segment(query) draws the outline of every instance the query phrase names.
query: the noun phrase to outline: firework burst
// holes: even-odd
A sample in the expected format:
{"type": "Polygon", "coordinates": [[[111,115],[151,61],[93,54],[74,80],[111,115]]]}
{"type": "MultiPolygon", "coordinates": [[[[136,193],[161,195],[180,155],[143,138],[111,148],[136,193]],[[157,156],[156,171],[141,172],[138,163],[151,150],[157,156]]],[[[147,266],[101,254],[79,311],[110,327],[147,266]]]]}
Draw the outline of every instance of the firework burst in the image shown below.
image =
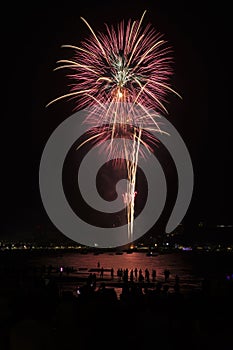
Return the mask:
{"type": "MultiPolygon", "coordinates": [[[[68,71],[67,76],[71,81],[70,89],[68,93],[54,99],[47,106],[62,99],[75,99],[75,110],[92,107],[92,111],[86,120],[93,126],[88,139],[84,142],[103,143],[108,139],[112,140],[117,137],[126,135],[132,141],[130,146],[123,142],[121,149],[113,149],[111,141],[108,150],[109,154],[113,154],[118,158],[125,158],[127,166],[129,184],[126,195],[127,200],[129,231],[132,236],[133,228],[135,188],[138,158],[141,143],[149,150],[151,150],[150,142],[143,141],[143,135],[150,139],[150,130],[156,130],[162,132],[157,121],[160,113],[167,113],[166,105],[168,92],[181,96],[170,87],[170,78],[173,73],[172,64],[172,50],[163,39],[163,35],[159,33],[149,24],[145,26],[142,25],[146,10],[138,21],[129,20],[126,24],[122,20],[116,27],[105,25],[105,32],[95,32],[85,19],[80,17],[90,30],[90,36],[81,42],[81,46],[65,45],[61,46],[72,50],[72,58],[60,60],[55,70],[65,69],[68,71]],[[139,114],[132,113],[132,108],[124,107],[136,105],[141,107],[139,114]]],[[[156,143],[155,138],[151,142],[156,143]]]]}
{"type": "Polygon", "coordinates": [[[59,65],[55,70],[64,69],[71,70],[66,76],[72,80],[70,92],[51,101],[48,105],[64,98],[75,98],[76,102],[76,109],[80,109],[91,105],[121,102],[135,103],[163,113],[168,111],[164,105],[168,91],[170,91],[178,95],[170,86],[170,78],[173,73],[172,66],[173,60],[171,56],[172,50],[163,39],[163,35],[159,33],[149,24],[142,28],[142,23],[146,10],[139,21],[133,21],[129,20],[127,24],[122,20],[117,27],[106,25],[106,33],[100,32],[96,34],[86,20],[81,17],[89,29],[91,33],[90,37],[81,42],[81,47],[70,45],[62,45],[63,48],[70,48],[74,52],[71,59],[57,61],[59,65]]]}

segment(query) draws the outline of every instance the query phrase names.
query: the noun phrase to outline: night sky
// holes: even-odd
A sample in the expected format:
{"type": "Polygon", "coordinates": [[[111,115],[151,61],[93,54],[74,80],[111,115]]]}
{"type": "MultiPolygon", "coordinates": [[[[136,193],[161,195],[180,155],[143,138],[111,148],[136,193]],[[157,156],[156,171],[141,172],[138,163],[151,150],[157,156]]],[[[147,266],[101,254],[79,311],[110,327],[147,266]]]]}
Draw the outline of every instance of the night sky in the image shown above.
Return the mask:
{"type": "Polygon", "coordinates": [[[213,8],[204,9],[201,2],[186,3],[179,1],[170,3],[162,1],[121,1],[113,2],[94,1],[94,5],[84,1],[82,6],[78,1],[64,3],[55,7],[51,5],[34,4],[29,7],[20,3],[13,6],[7,5],[1,14],[4,26],[2,21],[2,71],[3,75],[2,88],[7,91],[7,97],[2,102],[3,109],[2,116],[3,125],[1,129],[2,149],[2,220],[3,228],[0,232],[0,238],[13,234],[19,230],[29,230],[41,223],[49,222],[40,199],[38,183],[38,172],[40,159],[45,143],[55,128],[64,120],[73,114],[74,105],[64,100],[46,109],[45,105],[51,100],[67,91],[67,81],[65,71],[53,72],[57,60],[62,58],[63,52],[59,46],[66,44],[78,45],[81,39],[88,34],[88,30],[80,19],[81,15],[96,29],[102,30],[105,22],[109,24],[128,18],[138,19],[147,8],[145,22],[151,22],[156,29],[163,33],[174,49],[175,71],[173,86],[183,97],[183,101],[173,96],[166,107],[169,111],[169,121],[176,127],[186,144],[193,162],[195,187],[192,201],[184,220],[187,225],[192,225],[202,221],[219,224],[232,224],[232,177],[231,173],[232,157],[232,103],[230,75],[232,63],[229,54],[231,44],[230,23],[227,18],[227,9],[213,8]]]}

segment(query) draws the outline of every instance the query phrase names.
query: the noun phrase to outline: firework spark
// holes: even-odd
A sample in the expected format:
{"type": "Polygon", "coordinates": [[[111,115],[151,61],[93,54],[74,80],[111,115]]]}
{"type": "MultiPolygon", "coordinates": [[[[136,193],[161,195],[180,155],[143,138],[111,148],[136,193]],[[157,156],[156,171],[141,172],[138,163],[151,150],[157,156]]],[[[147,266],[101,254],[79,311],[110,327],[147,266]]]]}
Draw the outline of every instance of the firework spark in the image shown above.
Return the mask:
{"type": "Polygon", "coordinates": [[[54,99],[46,106],[63,99],[75,99],[76,110],[88,107],[93,107],[93,112],[88,116],[87,120],[93,127],[88,139],[80,147],[86,142],[91,142],[101,144],[110,138],[109,154],[114,154],[118,159],[122,158],[126,160],[128,175],[128,183],[127,193],[124,198],[127,204],[128,232],[132,236],[133,228],[135,188],[138,159],[141,144],[151,151],[150,143],[144,141],[143,134],[147,133],[147,136],[150,140],[150,130],[156,130],[162,132],[157,121],[160,113],[168,113],[164,105],[167,101],[167,95],[170,91],[180,97],[181,96],[170,87],[170,78],[173,73],[172,66],[173,60],[171,55],[172,50],[164,39],[162,34],[158,33],[150,24],[142,25],[146,10],[140,19],[135,21],[129,20],[127,24],[122,20],[116,27],[105,25],[105,32],[95,32],[85,19],[80,17],[90,30],[90,36],[81,42],[81,46],[67,45],[61,46],[72,50],[72,58],[59,60],[55,70],[65,69],[69,72],[67,76],[71,81],[70,89],[68,93],[54,99]],[[130,145],[123,142],[123,149],[113,149],[112,144],[115,137],[124,138],[125,134],[132,141],[130,145]],[[141,107],[141,114],[132,113],[132,108],[128,109],[124,106],[133,106],[136,104],[141,107]],[[147,110],[156,111],[152,113],[147,110]]]}
{"type": "Polygon", "coordinates": [[[178,95],[171,87],[169,83],[170,77],[173,73],[172,66],[173,60],[171,56],[172,50],[162,38],[162,34],[158,33],[149,23],[144,29],[142,23],[146,10],[139,21],[128,21],[126,26],[123,20],[116,28],[106,25],[106,32],[96,34],[85,19],[81,18],[88,27],[91,33],[90,37],[83,41],[80,47],[69,45],[64,45],[61,47],[73,49],[72,59],[58,61],[59,66],[54,70],[65,69],[69,69],[71,73],[67,75],[72,81],[70,92],[55,99],[48,104],[49,105],[63,98],[76,98],[76,108],[81,109],[87,106],[110,104],[123,101],[130,103],[136,103],[150,109],[167,113],[165,106],[167,92],[170,91],[178,95]]]}

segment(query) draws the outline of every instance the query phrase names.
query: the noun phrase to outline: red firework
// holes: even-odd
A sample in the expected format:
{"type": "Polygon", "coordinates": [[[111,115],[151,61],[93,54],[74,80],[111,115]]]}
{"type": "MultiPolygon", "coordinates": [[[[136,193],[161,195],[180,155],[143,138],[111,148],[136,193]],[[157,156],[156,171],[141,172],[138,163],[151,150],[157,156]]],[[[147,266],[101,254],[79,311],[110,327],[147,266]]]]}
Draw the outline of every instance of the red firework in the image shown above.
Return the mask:
{"type": "Polygon", "coordinates": [[[146,10],[140,20],[133,21],[129,20],[127,24],[122,21],[115,27],[106,25],[106,31],[95,33],[84,17],[82,19],[88,27],[91,33],[89,37],[81,42],[80,47],[69,45],[62,46],[73,50],[73,54],[71,59],[58,61],[59,66],[54,70],[63,69],[69,69],[67,77],[72,80],[70,87],[70,92],[51,101],[48,105],[63,98],[75,98],[76,102],[76,110],[95,105],[114,104],[117,102],[136,103],[140,106],[151,109],[157,112],[167,112],[164,104],[168,91],[171,91],[179,96],[170,86],[170,78],[173,72],[172,65],[171,48],[163,38],[163,35],[159,33],[148,23],[144,28],[142,24],[146,10]]]}
{"type": "Polygon", "coordinates": [[[129,238],[133,235],[134,205],[137,167],[139,154],[144,155],[140,145],[144,145],[147,150],[151,150],[151,145],[157,142],[154,136],[149,133],[153,130],[161,131],[155,119],[161,111],[168,113],[164,105],[168,91],[178,94],[170,87],[170,78],[173,72],[172,67],[173,60],[171,54],[172,50],[163,39],[163,35],[159,33],[149,24],[143,28],[142,23],[146,10],[140,20],[133,21],[129,20],[127,24],[122,21],[115,27],[106,25],[106,31],[95,33],[87,21],[83,17],[82,19],[90,30],[90,36],[81,42],[80,47],[69,45],[62,46],[73,50],[71,59],[57,61],[59,65],[55,70],[62,69],[68,69],[67,77],[71,79],[70,92],[51,101],[48,105],[63,98],[76,99],[76,111],[88,107],[94,107],[87,118],[93,127],[88,131],[88,138],[78,148],[87,142],[97,143],[99,145],[105,144],[106,140],[111,140],[107,149],[109,156],[114,155],[118,159],[117,164],[125,164],[122,159],[126,161],[128,179],[127,192],[123,195],[127,210],[128,230],[129,238]],[[132,143],[122,142],[119,147],[114,145],[113,140],[119,138],[129,138],[132,143]],[[135,105],[141,107],[135,109],[135,105]]]}

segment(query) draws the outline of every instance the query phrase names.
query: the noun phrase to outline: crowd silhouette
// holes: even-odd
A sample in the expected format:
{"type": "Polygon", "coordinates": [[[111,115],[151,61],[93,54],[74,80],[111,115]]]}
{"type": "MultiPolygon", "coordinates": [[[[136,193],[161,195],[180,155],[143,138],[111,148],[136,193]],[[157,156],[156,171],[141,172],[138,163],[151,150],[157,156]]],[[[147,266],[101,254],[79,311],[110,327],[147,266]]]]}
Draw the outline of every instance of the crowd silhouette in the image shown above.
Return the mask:
{"type": "MultiPolygon", "coordinates": [[[[1,350],[52,350],[92,349],[103,332],[113,341],[120,329],[120,343],[129,348],[139,348],[162,342],[164,349],[182,348],[180,341],[181,337],[184,348],[190,343],[197,346],[201,341],[210,344],[209,335],[213,337],[212,328],[223,339],[229,339],[233,322],[226,323],[224,316],[232,313],[233,309],[232,304],[233,278],[224,277],[220,289],[213,289],[217,287],[208,279],[204,281],[200,290],[186,295],[182,290],[182,280],[178,274],[171,273],[168,269],[158,275],[156,269],[142,269],[138,267],[131,269],[107,269],[100,265],[95,269],[87,274],[85,278],[76,285],[75,290],[64,288],[66,284],[73,276],[75,269],[65,266],[42,266],[28,271],[22,268],[15,272],[8,269],[1,269],[0,318],[1,327],[0,332],[1,350]],[[121,287],[120,298],[117,294],[115,284],[121,287]],[[8,288],[6,293],[3,287],[8,288]],[[14,288],[9,288],[12,283],[14,288]]],[[[112,347],[112,343],[102,341],[102,349],[112,347]]]]}

